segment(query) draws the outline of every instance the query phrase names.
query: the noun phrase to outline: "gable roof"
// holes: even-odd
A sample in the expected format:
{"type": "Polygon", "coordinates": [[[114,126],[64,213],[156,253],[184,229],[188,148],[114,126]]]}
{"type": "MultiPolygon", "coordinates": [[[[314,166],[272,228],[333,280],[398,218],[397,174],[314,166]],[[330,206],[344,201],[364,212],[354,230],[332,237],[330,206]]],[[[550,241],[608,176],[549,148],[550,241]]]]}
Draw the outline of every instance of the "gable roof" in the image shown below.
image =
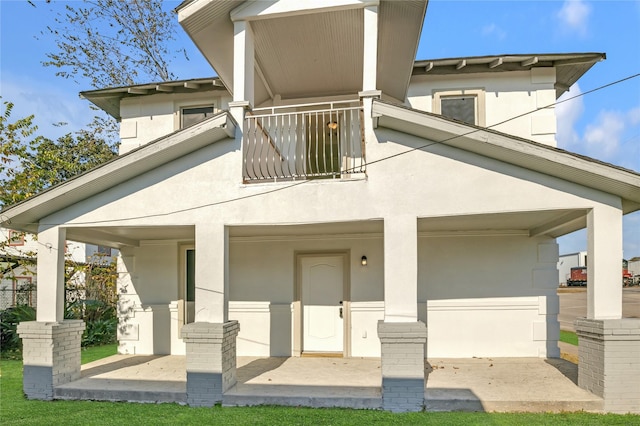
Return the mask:
{"type": "Polygon", "coordinates": [[[596,63],[606,59],[606,53],[592,53],[535,54],[507,54],[437,59],[415,60],[412,75],[454,75],[474,73],[492,73],[512,71],[524,71],[540,67],[556,67],[556,99],[564,93],[596,63]]]}
{"type": "Polygon", "coordinates": [[[64,208],[156,168],[178,158],[221,140],[235,137],[236,123],[228,112],[223,112],[190,127],[182,129],[144,145],[81,174],[54,186],[26,200],[7,207],[0,211],[0,222],[1,226],[17,230],[36,233],[38,228],[38,220],[64,208]],[[19,217],[19,221],[13,220],[19,217]]]}
{"type": "Polygon", "coordinates": [[[471,125],[436,114],[417,110],[404,106],[376,99],[373,103],[373,115],[377,118],[379,126],[409,134],[491,158],[618,196],[622,198],[623,214],[640,210],[640,173],[568,151],[486,128],[471,125]]]}

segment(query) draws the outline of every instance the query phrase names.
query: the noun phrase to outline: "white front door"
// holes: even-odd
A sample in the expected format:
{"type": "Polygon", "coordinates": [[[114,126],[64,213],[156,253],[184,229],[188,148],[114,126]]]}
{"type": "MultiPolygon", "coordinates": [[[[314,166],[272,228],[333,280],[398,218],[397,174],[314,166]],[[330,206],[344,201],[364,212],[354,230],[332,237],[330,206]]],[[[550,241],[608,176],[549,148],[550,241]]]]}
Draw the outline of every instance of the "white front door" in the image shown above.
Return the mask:
{"type": "Polygon", "coordinates": [[[301,290],[303,317],[303,352],[343,352],[343,314],[341,302],[343,301],[344,275],[343,255],[330,255],[320,256],[306,257],[301,258],[302,280],[302,286],[301,290]]]}

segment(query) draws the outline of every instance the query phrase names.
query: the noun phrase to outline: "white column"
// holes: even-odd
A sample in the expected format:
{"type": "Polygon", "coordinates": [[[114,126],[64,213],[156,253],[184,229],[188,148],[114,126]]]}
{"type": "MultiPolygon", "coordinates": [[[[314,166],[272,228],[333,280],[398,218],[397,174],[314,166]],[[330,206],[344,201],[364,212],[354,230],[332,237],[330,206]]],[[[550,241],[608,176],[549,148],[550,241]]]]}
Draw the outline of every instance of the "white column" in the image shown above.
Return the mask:
{"type": "Polygon", "coordinates": [[[228,259],[228,230],[222,223],[196,224],[195,231],[196,262],[195,269],[195,322],[223,323],[228,321],[228,294],[229,290],[228,259]]]}
{"type": "Polygon", "coordinates": [[[414,322],[418,320],[417,303],[417,279],[418,275],[417,252],[417,217],[409,215],[395,216],[384,219],[384,278],[385,322],[414,322]]]}
{"type": "Polygon", "coordinates": [[[65,248],[66,230],[57,226],[53,227],[47,227],[41,226],[38,233],[37,268],[37,322],[62,322],[64,319],[64,308],[65,300],[64,277],[65,248]]]}
{"type": "Polygon", "coordinates": [[[588,244],[587,267],[587,275],[588,279],[587,288],[587,319],[618,319],[622,317],[622,241],[622,213],[620,209],[607,206],[596,206],[587,215],[588,244]]]}
{"type": "Polygon", "coordinates": [[[254,104],[254,76],[255,72],[254,59],[254,41],[250,23],[245,21],[236,21],[234,24],[234,49],[233,88],[233,102],[248,101],[252,107],[254,104]]]}
{"type": "Polygon", "coordinates": [[[362,91],[376,90],[377,70],[378,33],[378,5],[366,6],[364,9],[364,39],[363,62],[363,84],[362,91]]]}

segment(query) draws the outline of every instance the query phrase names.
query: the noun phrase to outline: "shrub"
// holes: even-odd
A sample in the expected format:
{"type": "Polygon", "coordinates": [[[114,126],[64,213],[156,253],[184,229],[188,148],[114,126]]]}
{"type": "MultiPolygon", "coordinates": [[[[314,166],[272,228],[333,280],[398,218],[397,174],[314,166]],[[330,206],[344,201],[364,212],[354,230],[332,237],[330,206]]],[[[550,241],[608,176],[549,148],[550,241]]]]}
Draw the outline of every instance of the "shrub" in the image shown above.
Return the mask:
{"type": "Polygon", "coordinates": [[[22,349],[21,348],[21,342],[17,330],[17,326],[20,322],[29,321],[35,321],[36,317],[36,312],[34,308],[26,305],[17,305],[19,306],[9,308],[0,312],[0,348],[3,353],[22,349]]]}

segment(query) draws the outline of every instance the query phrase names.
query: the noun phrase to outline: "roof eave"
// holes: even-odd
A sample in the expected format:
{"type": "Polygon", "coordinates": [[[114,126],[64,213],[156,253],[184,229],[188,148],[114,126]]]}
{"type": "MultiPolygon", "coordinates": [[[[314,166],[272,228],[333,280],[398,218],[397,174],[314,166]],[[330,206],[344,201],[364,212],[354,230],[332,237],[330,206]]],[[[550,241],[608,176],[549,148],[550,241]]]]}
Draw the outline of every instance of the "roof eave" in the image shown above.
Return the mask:
{"type": "Polygon", "coordinates": [[[0,225],[7,228],[34,233],[38,232],[39,220],[82,200],[99,193],[187,154],[221,140],[235,137],[236,123],[228,112],[223,112],[209,119],[156,140],[46,190],[35,196],[6,208],[0,212],[0,225]]]}
{"type": "Polygon", "coordinates": [[[434,114],[416,110],[376,99],[373,105],[373,112],[378,118],[379,126],[407,133],[440,143],[555,177],[618,196],[622,199],[624,214],[640,210],[640,173],[567,151],[492,130],[469,125],[434,114]]]}

